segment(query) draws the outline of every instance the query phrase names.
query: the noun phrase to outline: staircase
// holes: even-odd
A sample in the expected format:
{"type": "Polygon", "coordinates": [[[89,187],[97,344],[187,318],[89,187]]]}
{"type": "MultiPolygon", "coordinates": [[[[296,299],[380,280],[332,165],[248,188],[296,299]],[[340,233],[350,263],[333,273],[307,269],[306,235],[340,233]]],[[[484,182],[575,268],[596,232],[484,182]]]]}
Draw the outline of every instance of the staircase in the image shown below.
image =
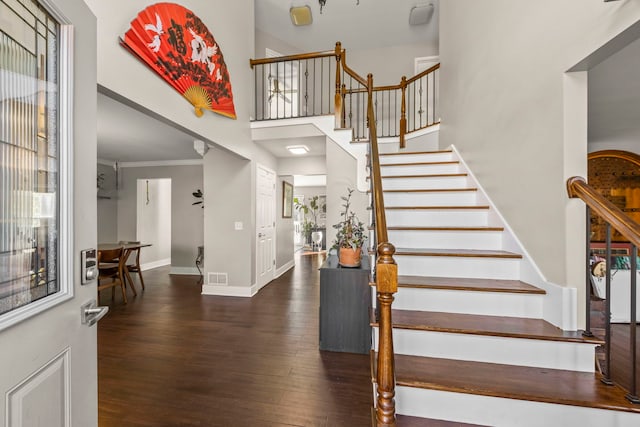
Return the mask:
{"type": "MultiPolygon", "coordinates": [[[[640,426],[640,406],[629,403],[620,387],[603,385],[595,368],[595,349],[601,342],[572,331],[564,331],[543,319],[546,291],[521,281],[525,255],[507,250],[505,242],[512,241],[500,220],[454,151],[447,151],[380,154],[380,162],[389,239],[396,247],[395,259],[398,265],[398,290],[392,307],[395,360],[397,422],[399,426],[437,425],[536,426],[640,426]]],[[[377,319],[372,318],[374,345],[371,365],[375,367],[378,333],[377,319]]]]}

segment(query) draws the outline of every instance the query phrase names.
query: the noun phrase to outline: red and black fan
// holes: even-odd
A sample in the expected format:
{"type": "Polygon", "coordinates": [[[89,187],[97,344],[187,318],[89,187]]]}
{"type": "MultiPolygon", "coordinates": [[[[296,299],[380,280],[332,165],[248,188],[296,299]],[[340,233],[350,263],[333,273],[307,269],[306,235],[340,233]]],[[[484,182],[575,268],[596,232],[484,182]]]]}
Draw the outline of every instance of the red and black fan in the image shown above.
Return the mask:
{"type": "Polygon", "coordinates": [[[231,118],[236,118],[230,79],[221,49],[208,29],[193,12],[177,4],[171,3],[157,3],[146,8],[138,14],[121,40],[121,44],[162,77],[192,104],[198,117],[202,116],[203,108],[231,118]]]}

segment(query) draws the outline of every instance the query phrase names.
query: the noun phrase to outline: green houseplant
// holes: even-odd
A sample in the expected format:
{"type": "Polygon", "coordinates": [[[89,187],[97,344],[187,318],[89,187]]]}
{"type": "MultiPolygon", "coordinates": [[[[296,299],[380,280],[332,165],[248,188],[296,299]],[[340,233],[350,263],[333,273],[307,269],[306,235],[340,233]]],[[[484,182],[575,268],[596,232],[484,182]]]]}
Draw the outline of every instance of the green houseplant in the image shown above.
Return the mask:
{"type": "Polygon", "coordinates": [[[320,202],[320,196],[315,196],[310,199],[308,204],[302,203],[296,198],[294,197],[295,209],[303,213],[302,233],[303,235],[305,244],[311,244],[311,237],[313,232],[318,231],[317,217],[320,212],[326,212],[326,204],[320,202]],[[306,217],[310,213],[311,219],[306,217]]]}
{"type": "Polygon", "coordinates": [[[362,248],[366,240],[365,226],[358,218],[354,212],[350,210],[353,189],[347,188],[348,195],[340,197],[345,203],[341,205],[344,209],[341,213],[342,220],[333,226],[337,231],[336,238],[332,246],[337,251],[339,258],[339,264],[346,267],[355,267],[360,265],[361,254],[362,248]]]}

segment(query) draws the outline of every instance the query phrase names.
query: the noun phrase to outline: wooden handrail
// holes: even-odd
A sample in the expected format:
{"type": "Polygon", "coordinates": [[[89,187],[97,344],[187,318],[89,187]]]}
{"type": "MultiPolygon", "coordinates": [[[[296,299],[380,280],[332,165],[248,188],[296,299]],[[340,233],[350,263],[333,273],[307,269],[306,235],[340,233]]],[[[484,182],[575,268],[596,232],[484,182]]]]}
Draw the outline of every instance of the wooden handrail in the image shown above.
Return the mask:
{"type": "Polygon", "coordinates": [[[407,84],[409,84],[423,77],[440,68],[440,63],[438,63],[426,70],[425,70],[418,74],[408,79],[407,80],[407,84]]]}
{"type": "Polygon", "coordinates": [[[640,248],[640,225],[634,221],[620,209],[611,202],[601,195],[592,187],[587,184],[585,178],[575,176],[568,179],[567,184],[567,190],[570,198],[580,198],[591,210],[594,213],[601,217],[633,244],[640,248]]]}
{"type": "Polygon", "coordinates": [[[397,290],[398,274],[397,265],[393,257],[396,249],[388,240],[383,194],[375,115],[373,103],[373,77],[370,73],[367,78],[368,96],[367,119],[368,120],[371,149],[371,166],[376,234],[378,242],[376,264],[376,284],[379,319],[379,338],[377,368],[377,389],[376,420],[378,427],[395,427],[395,369],[392,327],[392,303],[397,290]]]}
{"type": "Polygon", "coordinates": [[[343,70],[361,84],[366,87],[368,83],[367,84],[367,80],[366,80],[349,67],[346,63],[346,50],[342,50],[342,55],[341,60],[343,70]]]}
{"type": "Polygon", "coordinates": [[[327,51],[308,53],[298,54],[268,58],[254,59],[250,59],[250,65],[252,69],[255,65],[268,64],[289,61],[298,60],[302,60],[334,56],[336,51],[327,51]]]}

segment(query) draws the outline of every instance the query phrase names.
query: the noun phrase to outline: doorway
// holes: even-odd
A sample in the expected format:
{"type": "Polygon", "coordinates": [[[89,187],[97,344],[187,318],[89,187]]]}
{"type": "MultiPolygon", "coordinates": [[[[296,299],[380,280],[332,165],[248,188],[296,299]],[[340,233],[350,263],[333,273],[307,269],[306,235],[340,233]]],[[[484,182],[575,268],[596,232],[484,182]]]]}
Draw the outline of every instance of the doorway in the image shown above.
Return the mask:
{"type": "Polygon", "coordinates": [[[152,245],[140,253],[140,261],[142,269],[145,270],[171,264],[171,193],[172,179],[137,179],[136,240],[152,245]]]}

